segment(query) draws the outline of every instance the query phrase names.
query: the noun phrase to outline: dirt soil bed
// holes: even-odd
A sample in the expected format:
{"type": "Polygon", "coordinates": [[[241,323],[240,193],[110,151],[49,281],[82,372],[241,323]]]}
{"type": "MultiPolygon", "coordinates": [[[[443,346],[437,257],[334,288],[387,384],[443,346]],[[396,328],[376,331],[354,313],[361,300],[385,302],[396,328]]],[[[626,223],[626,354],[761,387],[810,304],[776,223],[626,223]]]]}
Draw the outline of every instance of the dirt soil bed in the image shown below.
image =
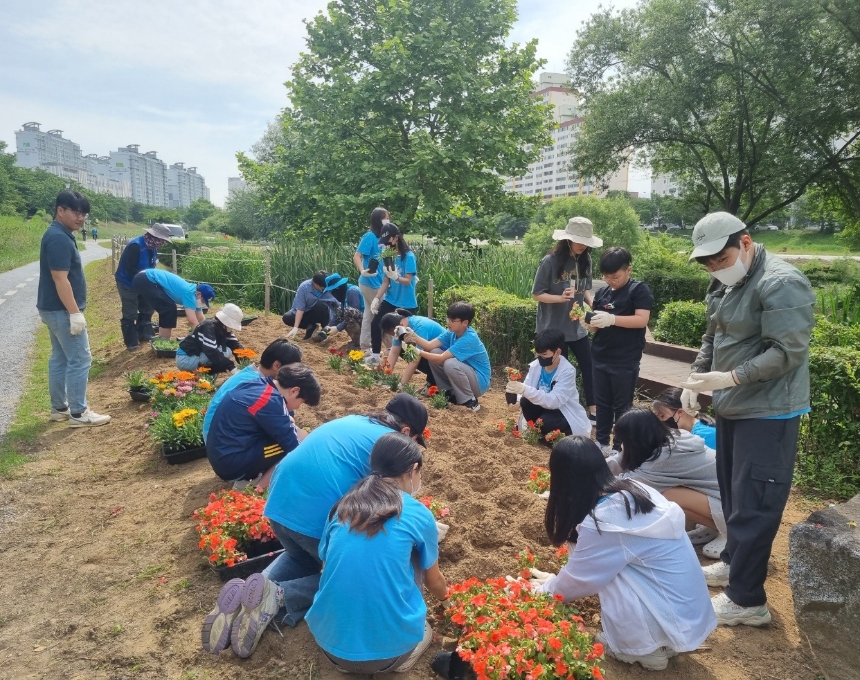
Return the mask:
{"type": "MultiPolygon", "coordinates": [[[[228,651],[216,658],[200,650],[200,625],[222,585],[200,558],[190,513],[207,502],[209,493],[224,487],[204,459],[182,466],[167,466],[144,430],[149,406],[130,401],[121,375],[131,368],[153,373],[173,367],[170,359],[157,359],[149,349],[127,353],[118,337],[120,309],[107,262],[89,269],[90,306],[104,318],[116,319],[115,327],[91,328],[91,342],[103,371],[91,381],[89,395],[93,409],[113,415],[110,425],[92,430],[72,430],[61,423],[48,428],[13,481],[4,481],[0,505],[0,552],[4,572],[0,587],[0,678],[275,678],[338,679],[304,625],[266,633],[252,658],[242,661],[228,651]]],[[[498,377],[478,414],[461,408],[430,411],[431,434],[424,477],[425,491],[449,503],[451,531],[441,546],[440,566],[449,581],[516,573],[516,552],[529,546],[551,568],[553,551],[543,531],[544,502],[525,488],[531,466],[548,462],[548,451],[500,434],[492,424],[509,414],[498,377]]],[[[793,495],[771,558],[768,586],[773,622],[769,629],[719,629],[707,640],[708,649],[675,659],[660,677],[674,679],[815,679],[819,671],[795,624],[787,578],[787,534],[791,525],[805,518],[814,507],[793,495]]],[[[328,345],[301,343],[307,360],[325,386],[321,405],[315,409],[301,408],[297,420],[309,428],[343,415],[382,407],[392,395],[381,387],[366,390],[355,387],[353,376],[335,374],[326,366],[328,345]]],[[[285,331],[279,317],[261,317],[241,333],[243,344],[258,351],[285,331]]],[[[606,660],[606,678],[648,677],[642,669],[606,660]]],[[[428,664],[443,642],[440,638],[407,677],[420,680],[434,678],[428,664]]],[[[593,632],[600,613],[596,598],[580,603],[593,632]]]]}

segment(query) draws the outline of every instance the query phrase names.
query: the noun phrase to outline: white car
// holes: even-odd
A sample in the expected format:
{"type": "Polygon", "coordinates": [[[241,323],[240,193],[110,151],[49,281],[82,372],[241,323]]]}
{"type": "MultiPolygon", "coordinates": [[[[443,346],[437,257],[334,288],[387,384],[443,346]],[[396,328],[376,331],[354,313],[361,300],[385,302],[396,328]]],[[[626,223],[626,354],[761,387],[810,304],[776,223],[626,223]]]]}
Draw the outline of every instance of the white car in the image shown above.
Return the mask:
{"type": "Polygon", "coordinates": [[[779,226],[772,224],[765,225],[758,225],[754,227],[754,232],[769,231],[779,231],[779,226]]]}

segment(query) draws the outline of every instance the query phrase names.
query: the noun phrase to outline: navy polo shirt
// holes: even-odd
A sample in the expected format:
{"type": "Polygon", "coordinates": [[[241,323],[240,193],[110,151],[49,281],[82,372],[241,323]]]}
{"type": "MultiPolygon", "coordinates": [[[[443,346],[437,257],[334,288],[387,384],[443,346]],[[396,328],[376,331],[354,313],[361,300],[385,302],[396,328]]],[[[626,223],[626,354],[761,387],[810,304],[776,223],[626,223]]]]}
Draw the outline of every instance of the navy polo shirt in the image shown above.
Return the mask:
{"type": "Polygon", "coordinates": [[[73,294],[79,309],[83,310],[86,306],[87,288],[80,256],[74,234],[55,220],[47,229],[42,237],[40,251],[40,276],[37,295],[37,308],[44,311],[66,311],[65,305],[61,301],[50,271],[67,271],[73,294]]]}

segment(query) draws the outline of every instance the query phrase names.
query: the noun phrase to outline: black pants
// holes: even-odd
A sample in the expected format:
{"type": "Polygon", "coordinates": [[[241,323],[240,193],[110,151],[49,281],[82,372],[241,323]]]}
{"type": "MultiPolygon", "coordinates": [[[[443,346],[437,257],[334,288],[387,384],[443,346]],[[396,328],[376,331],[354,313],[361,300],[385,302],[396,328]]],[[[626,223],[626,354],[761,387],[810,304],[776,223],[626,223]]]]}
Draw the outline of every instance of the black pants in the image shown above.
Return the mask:
{"type": "Polygon", "coordinates": [[[567,350],[572,354],[576,361],[582,380],[585,400],[588,407],[595,405],[593,382],[593,369],[590,339],[588,335],[578,340],[566,343],[567,350]]]}
{"type": "Polygon", "coordinates": [[[147,277],[145,271],[141,271],[133,277],[133,289],[151,308],[158,312],[159,318],[159,327],[173,329],[177,327],[177,303],[169,297],[165,290],[160,285],[153,282],[147,277]]]}
{"type": "Polygon", "coordinates": [[[122,310],[121,328],[124,341],[128,348],[139,347],[140,342],[149,342],[153,337],[152,319],[153,309],[146,298],[139,295],[137,291],[118,282],[116,283],[121,302],[122,310]]]}
{"type": "Polygon", "coordinates": [[[728,534],[726,547],[721,556],[722,561],[730,565],[729,585],[724,591],[735,604],[745,607],[759,606],[767,602],[764,586],[773,541],[778,531],[790,491],[797,449],[800,416],[785,420],[748,419],[731,420],[716,416],[717,451],[716,458],[717,474],[728,534]]]}
{"type": "MultiPolygon", "coordinates": [[[[325,303],[321,301],[317,301],[311,308],[305,311],[299,324],[299,328],[307,329],[306,339],[312,334],[317,324],[324,326],[329,325],[331,315],[329,306],[325,303]]],[[[282,318],[284,323],[292,328],[295,324],[295,313],[291,312],[287,312],[282,318]]]]}
{"type": "Polygon", "coordinates": [[[533,403],[524,397],[520,397],[519,403],[526,421],[536,421],[540,418],[543,419],[543,425],[540,431],[545,435],[557,429],[560,430],[567,436],[572,433],[571,427],[565,417],[559,409],[555,409],[549,410],[533,403]]]}
{"type": "Polygon", "coordinates": [[[632,407],[639,370],[639,363],[631,365],[603,365],[593,364],[593,380],[596,409],[596,438],[599,444],[605,446],[609,444],[611,434],[614,424],[620,416],[632,407]]]}
{"type": "MultiPolygon", "coordinates": [[[[381,350],[382,342],[381,319],[387,314],[396,311],[396,307],[387,301],[383,300],[380,305],[377,314],[373,316],[370,328],[371,330],[371,351],[375,354],[379,354],[381,350]]],[[[407,311],[416,312],[417,307],[407,311]]]]}

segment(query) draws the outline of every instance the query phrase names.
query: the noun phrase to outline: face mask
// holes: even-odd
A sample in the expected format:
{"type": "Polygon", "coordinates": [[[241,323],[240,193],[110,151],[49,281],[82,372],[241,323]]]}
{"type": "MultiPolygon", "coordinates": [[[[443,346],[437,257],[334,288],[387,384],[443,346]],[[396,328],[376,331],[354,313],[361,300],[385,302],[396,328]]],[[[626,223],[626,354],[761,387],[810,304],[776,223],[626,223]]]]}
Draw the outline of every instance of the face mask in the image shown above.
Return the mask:
{"type": "Polygon", "coordinates": [[[549,357],[539,356],[537,358],[539,365],[543,367],[548,367],[554,362],[555,357],[554,355],[549,357]]]}
{"type": "Polygon", "coordinates": [[[742,248],[736,260],[732,266],[711,273],[711,275],[724,285],[729,286],[733,286],[746,276],[747,272],[747,268],[743,261],[743,251],[742,248]]]}
{"type": "Polygon", "coordinates": [[[671,429],[678,429],[678,425],[677,420],[673,417],[663,421],[666,425],[668,427],[671,429]]]}
{"type": "Polygon", "coordinates": [[[316,289],[313,289],[313,293],[315,297],[320,298],[322,297],[323,293],[324,292],[316,289]]]}
{"type": "Polygon", "coordinates": [[[413,476],[411,476],[410,479],[411,494],[412,496],[416,496],[421,491],[422,483],[421,479],[419,477],[419,484],[417,489],[414,488],[413,476]]]}

